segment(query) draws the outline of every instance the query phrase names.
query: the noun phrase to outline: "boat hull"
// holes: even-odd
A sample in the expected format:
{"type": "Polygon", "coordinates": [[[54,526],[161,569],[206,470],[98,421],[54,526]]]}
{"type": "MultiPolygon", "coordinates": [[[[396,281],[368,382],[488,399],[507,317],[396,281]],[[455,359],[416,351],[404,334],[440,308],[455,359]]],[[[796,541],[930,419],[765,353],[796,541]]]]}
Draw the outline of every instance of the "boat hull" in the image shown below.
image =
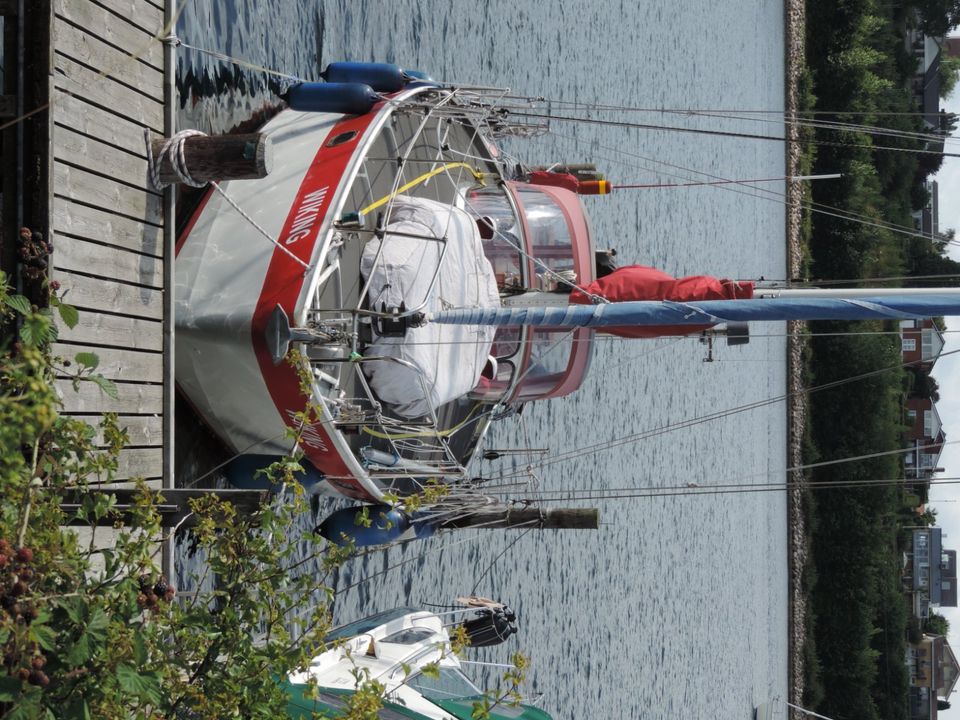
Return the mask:
{"type": "Polygon", "coordinates": [[[288,363],[274,364],[266,345],[265,330],[270,314],[279,305],[294,322],[302,322],[307,298],[315,291],[345,191],[373,134],[388,112],[383,102],[372,112],[361,116],[283,111],[262,129],[273,145],[275,170],[264,180],[224,182],[220,192],[211,189],[180,238],[176,264],[176,382],[203,418],[231,449],[241,454],[286,455],[298,441],[309,461],[326,477],[330,490],[364,500],[379,500],[381,495],[335,429],[322,398],[305,395],[298,367],[288,363]],[[303,412],[309,404],[315,408],[305,422],[303,412]]]}

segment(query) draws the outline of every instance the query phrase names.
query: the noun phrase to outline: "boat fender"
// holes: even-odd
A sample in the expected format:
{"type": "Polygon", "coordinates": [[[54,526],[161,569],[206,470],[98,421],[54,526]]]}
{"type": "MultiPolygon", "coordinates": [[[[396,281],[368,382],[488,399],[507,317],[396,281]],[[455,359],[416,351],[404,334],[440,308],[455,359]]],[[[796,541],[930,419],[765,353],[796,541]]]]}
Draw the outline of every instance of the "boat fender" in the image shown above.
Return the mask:
{"type": "Polygon", "coordinates": [[[370,85],[359,83],[321,83],[305,82],[291,86],[282,97],[292,109],[305,112],[321,112],[360,115],[368,113],[381,98],[370,85]]]}
{"type": "Polygon", "coordinates": [[[439,87],[440,83],[436,82],[429,74],[421,71],[404,69],[404,72],[410,79],[406,87],[408,88],[427,87],[439,87]]]}
{"type": "Polygon", "coordinates": [[[382,545],[409,539],[420,539],[431,536],[435,529],[434,525],[422,521],[418,521],[400,509],[387,505],[376,505],[354,506],[336,511],[323,520],[316,530],[326,539],[338,545],[354,544],[359,547],[382,545]]]}
{"type": "MultiPolygon", "coordinates": [[[[282,488],[282,484],[274,483],[269,480],[264,473],[258,472],[283,459],[279,456],[256,454],[245,454],[237,457],[230,461],[224,469],[224,473],[231,485],[240,489],[263,490],[277,492],[282,488]]],[[[325,475],[319,471],[306,459],[301,459],[300,464],[303,468],[303,472],[298,472],[293,475],[308,493],[316,493],[322,491],[325,485],[325,475]]]]}
{"type": "Polygon", "coordinates": [[[419,81],[429,83],[435,82],[433,78],[427,73],[421,71],[405,69],[403,72],[410,78],[419,81]]]}
{"type": "Polygon", "coordinates": [[[397,92],[405,87],[410,78],[398,65],[387,63],[337,62],[329,64],[320,76],[329,83],[360,83],[368,85],[378,92],[397,92]]]}

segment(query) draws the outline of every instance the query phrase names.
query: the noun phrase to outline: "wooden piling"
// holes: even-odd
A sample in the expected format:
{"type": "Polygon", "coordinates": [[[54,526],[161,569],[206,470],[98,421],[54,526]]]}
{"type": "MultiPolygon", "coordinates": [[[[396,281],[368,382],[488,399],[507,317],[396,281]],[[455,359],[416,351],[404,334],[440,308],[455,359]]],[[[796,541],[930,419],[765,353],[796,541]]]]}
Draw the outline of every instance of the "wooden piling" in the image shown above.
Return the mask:
{"type": "MultiPolygon", "coordinates": [[[[268,175],[272,167],[272,152],[268,136],[259,133],[215,136],[190,136],[183,141],[183,159],[191,177],[198,182],[262,178],[268,175]]],[[[163,154],[159,168],[162,183],[176,183],[180,181],[167,154],[163,154]]],[[[166,139],[152,140],[153,157],[160,157],[166,139]]]]}
{"type": "Polygon", "coordinates": [[[555,508],[549,509],[534,507],[493,507],[479,510],[468,515],[447,520],[441,524],[441,528],[489,528],[493,529],[516,528],[559,529],[599,529],[599,511],[595,508],[555,508]]]}

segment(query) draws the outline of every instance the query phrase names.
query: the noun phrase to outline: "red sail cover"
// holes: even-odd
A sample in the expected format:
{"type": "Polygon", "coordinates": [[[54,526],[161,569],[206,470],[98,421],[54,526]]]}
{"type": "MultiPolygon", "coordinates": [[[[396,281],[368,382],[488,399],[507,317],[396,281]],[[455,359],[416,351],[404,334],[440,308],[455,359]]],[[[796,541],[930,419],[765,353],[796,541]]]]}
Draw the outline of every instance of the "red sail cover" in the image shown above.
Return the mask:
{"type": "MultiPolygon", "coordinates": [[[[612,302],[669,300],[677,302],[753,298],[753,282],[742,282],[705,276],[691,276],[678,279],[654,268],[635,265],[622,267],[584,287],[585,292],[602,297],[612,302]]],[[[627,338],[646,338],[675,335],[687,335],[708,329],[711,325],[684,325],[678,326],[613,327],[602,329],[605,332],[627,338]]],[[[575,288],[570,294],[570,302],[577,304],[591,304],[590,296],[575,288]]]]}

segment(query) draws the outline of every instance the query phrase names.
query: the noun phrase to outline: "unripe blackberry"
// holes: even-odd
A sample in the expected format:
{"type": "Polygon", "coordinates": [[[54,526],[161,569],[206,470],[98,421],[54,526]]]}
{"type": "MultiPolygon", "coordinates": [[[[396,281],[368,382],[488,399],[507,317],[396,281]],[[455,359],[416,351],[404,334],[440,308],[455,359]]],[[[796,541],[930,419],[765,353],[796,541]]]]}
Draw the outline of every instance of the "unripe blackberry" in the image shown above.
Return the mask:
{"type": "Polygon", "coordinates": [[[39,670],[35,670],[31,672],[30,671],[28,679],[29,683],[36,686],[44,687],[49,684],[49,679],[46,674],[39,670]]]}
{"type": "Polygon", "coordinates": [[[16,556],[18,562],[23,563],[28,563],[32,562],[33,558],[33,551],[28,547],[22,547],[17,551],[16,556]]]}
{"type": "Polygon", "coordinates": [[[36,670],[41,670],[46,663],[46,658],[42,655],[38,655],[33,658],[31,662],[32,668],[36,670]]]}
{"type": "Polygon", "coordinates": [[[25,681],[29,679],[31,672],[28,668],[21,668],[18,672],[18,676],[21,681],[25,681]]]}
{"type": "Polygon", "coordinates": [[[18,580],[17,582],[13,584],[10,591],[11,595],[16,596],[14,597],[23,595],[28,591],[28,587],[26,583],[18,580]]]}

